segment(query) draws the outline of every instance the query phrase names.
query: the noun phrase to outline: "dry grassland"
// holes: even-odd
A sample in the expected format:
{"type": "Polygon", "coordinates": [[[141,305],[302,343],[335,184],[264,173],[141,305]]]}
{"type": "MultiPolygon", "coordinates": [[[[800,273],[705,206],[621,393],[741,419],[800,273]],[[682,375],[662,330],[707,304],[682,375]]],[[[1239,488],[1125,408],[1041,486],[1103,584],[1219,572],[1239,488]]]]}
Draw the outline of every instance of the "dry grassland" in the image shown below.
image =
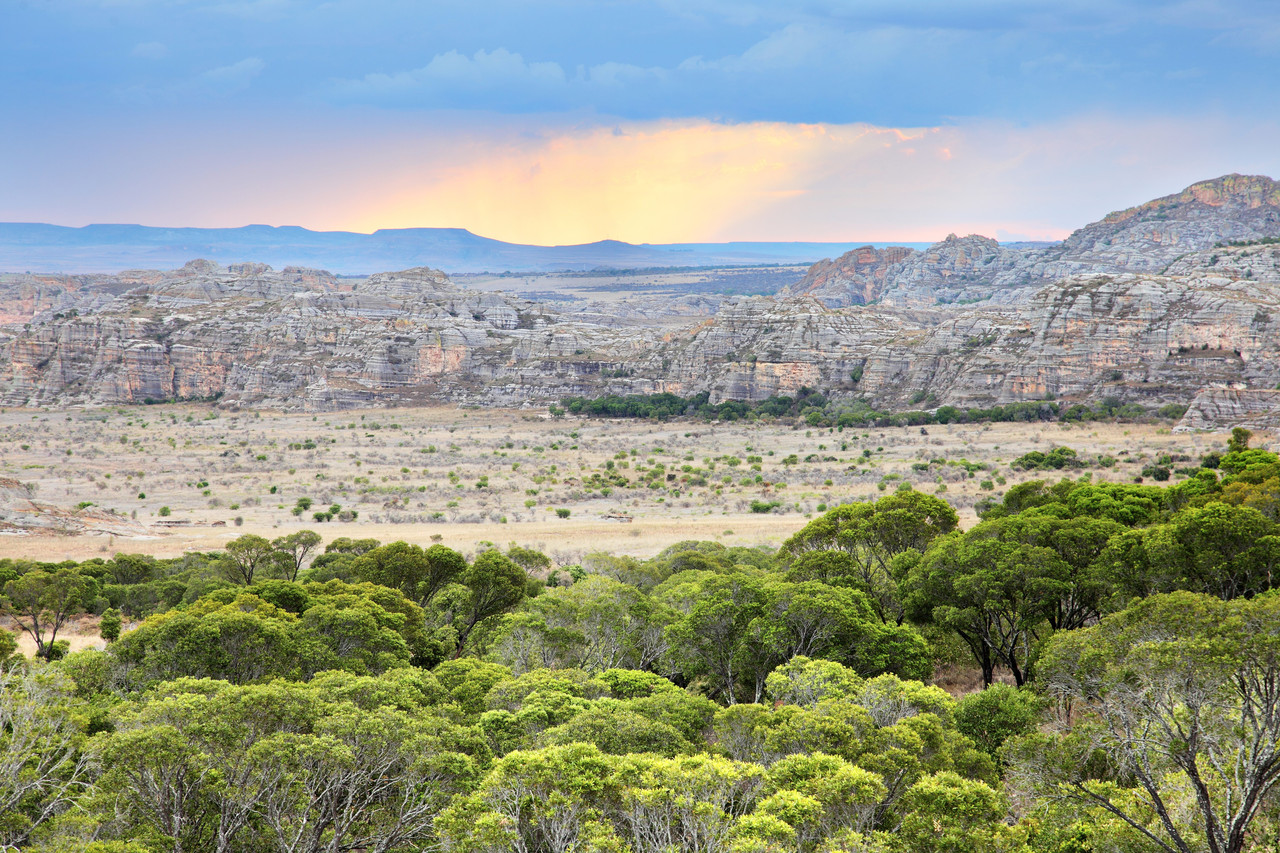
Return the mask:
{"type": "Polygon", "coordinates": [[[975,522],[974,503],[1039,474],[1011,471],[1010,462],[1029,450],[1067,445],[1084,457],[1113,456],[1115,467],[1084,469],[1098,479],[1129,481],[1162,453],[1198,456],[1225,443],[1222,435],[1171,435],[1166,427],[1136,424],[985,424],[912,428],[827,430],[789,424],[616,421],[547,418],[543,412],[441,408],[356,411],[315,415],[224,411],[206,405],[163,405],[146,407],[0,412],[0,475],[35,484],[37,500],[73,508],[84,501],[134,518],[151,531],[130,536],[0,535],[0,556],[48,560],[81,559],[123,551],[172,556],[187,550],[214,550],[242,532],[273,537],[307,527],[330,539],[340,536],[445,544],[467,553],[481,541],[537,547],[565,565],[594,550],[648,556],[682,539],[714,539],[733,545],[777,545],[826,506],[887,494],[904,483],[953,502],[966,526],[975,522]],[[356,521],[317,523],[311,514],[335,504],[358,513],[356,521]],[[172,530],[159,529],[161,507],[170,507],[169,522],[190,522],[172,530]],[[290,512],[301,497],[314,504],[299,517],[290,512]],[[751,512],[752,501],[779,505],[770,513],[751,512]],[[609,520],[607,514],[630,514],[634,522],[609,520]],[[605,483],[611,475],[633,486],[605,483]]]}

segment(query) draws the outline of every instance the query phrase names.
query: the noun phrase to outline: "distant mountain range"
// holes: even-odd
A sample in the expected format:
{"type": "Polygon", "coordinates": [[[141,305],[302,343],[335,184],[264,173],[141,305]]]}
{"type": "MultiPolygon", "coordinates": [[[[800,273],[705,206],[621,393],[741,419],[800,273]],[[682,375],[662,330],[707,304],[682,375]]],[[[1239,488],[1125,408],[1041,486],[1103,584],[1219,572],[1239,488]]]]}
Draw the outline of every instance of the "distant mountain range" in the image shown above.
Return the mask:
{"type": "MultiPolygon", "coordinates": [[[[387,229],[368,234],[337,231],[314,231],[294,226],[251,225],[238,228],[172,228],[131,225],[91,225],[77,228],[35,223],[0,223],[0,272],[111,273],[129,269],[166,269],[179,267],[196,256],[226,264],[249,260],[280,266],[318,267],[342,275],[363,275],[382,270],[427,266],[454,273],[737,266],[810,263],[838,256],[863,243],[740,242],[639,245],[610,240],[567,246],[544,246],[513,244],[476,235],[464,229],[446,228],[387,229]]],[[[900,244],[922,249],[929,244],[906,243],[900,244]]]]}

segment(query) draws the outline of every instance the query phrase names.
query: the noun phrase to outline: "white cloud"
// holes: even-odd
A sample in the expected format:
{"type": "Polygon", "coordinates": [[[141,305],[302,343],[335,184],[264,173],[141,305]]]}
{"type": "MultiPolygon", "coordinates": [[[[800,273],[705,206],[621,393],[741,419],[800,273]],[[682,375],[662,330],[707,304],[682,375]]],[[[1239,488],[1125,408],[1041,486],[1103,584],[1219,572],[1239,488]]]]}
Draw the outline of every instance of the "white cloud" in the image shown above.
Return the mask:
{"type": "Polygon", "coordinates": [[[437,55],[425,66],[412,70],[393,73],[372,73],[358,80],[339,81],[338,90],[343,95],[356,98],[368,96],[379,97],[430,94],[453,95],[461,89],[470,92],[500,89],[511,86],[540,89],[555,89],[565,85],[566,75],[562,67],[554,62],[528,62],[519,54],[500,48],[492,51],[479,50],[471,58],[454,51],[437,55]]]}
{"type": "Polygon", "coordinates": [[[169,50],[167,46],[160,42],[151,41],[153,42],[138,43],[131,52],[132,56],[140,58],[157,60],[166,58],[169,54],[169,50]]]}
{"type": "Polygon", "coordinates": [[[228,97],[247,89],[266,67],[265,61],[257,57],[250,57],[234,63],[209,69],[193,76],[160,85],[136,85],[115,90],[116,98],[129,103],[140,104],[165,103],[196,96],[213,97],[228,97]]]}
{"type": "Polygon", "coordinates": [[[191,87],[202,89],[214,95],[227,95],[247,89],[255,77],[260,75],[267,65],[261,58],[251,57],[232,64],[211,69],[202,73],[191,82],[191,87]]]}

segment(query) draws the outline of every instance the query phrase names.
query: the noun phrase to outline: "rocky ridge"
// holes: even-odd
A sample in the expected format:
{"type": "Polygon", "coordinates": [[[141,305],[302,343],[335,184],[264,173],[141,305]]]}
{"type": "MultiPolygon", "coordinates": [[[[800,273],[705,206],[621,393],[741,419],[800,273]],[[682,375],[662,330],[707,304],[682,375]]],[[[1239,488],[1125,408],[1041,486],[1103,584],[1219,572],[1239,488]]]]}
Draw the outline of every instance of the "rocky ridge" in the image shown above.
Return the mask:
{"type": "MultiPolygon", "coordinates": [[[[1085,400],[1106,396],[1151,405],[1190,401],[1206,388],[1233,392],[1275,388],[1280,378],[1280,246],[1273,243],[1188,250],[1152,271],[1101,268],[1111,263],[1043,258],[1030,268],[1019,259],[1037,251],[1007,249],[983,237],[951,238],[928,252],[865,250],[810,273],[817,293],[855,273],[872,304],[831,305],[822,296],[692,297],[667,307],[655,298],[558,310],[505,294],[462,289],[441,272],[422,267],[352,280],[316,270],[195,261],[178,270],[96,278],[33,298],[30,277],[0,280],[0,301],[11,319],[0,330],[0,405],[92,405],[186,399],[218,400],[224,406],[331,409],[450,401],[500,405],[543,404],[569,394],[709,392],[713,400],[760,399],[810,386],[840,401],[860,398],[887,409],[986,405],[1034,399],[1085,400]],[[982,291],[988,297],[965,305],[963,294],[982,291]]],[[[1166,222],[1197,223],[1197,245],[1210,233],[1241,233],[1242,225],[1207,223],[1202,214],[1228,205],[1221,196],[1192,187],[1187,200],[1160,204],[1082,229],[1119,234],[1160,213],[1166,222]]],[[[1273,197],[1258,181],[1230,182],[1233,208],[1251,228],[1268,226],[1273,197]]],[[[1204,402],[1202,422],[1219,422],[1231,407],[1204,402]]],[[[1077,244],[1099,246],[1101,236],[1077,244]]]]}
{"type": "Polygon", "coordinates": [[[881,250],[864,247],[814,265],[803,280],[781,292],[783,296],[811,295],[830,307],[877,303],[892,306],[915,307],[984,301],[1009,304],[1029,297],[1038,286],[1074,275],[1097,273],[1159,273],[1189,254],[1211,249],[1219,243],[1256,240],[1280,235],[1280,185],[1268,177],[1232,175],[1194,184],[1183,191],[1108,216],[1073,233],[1059,245],[1038,249],[1009,248],[979,234],[960,238],[953,234],[923,252],[899,247],[881,250]]]}

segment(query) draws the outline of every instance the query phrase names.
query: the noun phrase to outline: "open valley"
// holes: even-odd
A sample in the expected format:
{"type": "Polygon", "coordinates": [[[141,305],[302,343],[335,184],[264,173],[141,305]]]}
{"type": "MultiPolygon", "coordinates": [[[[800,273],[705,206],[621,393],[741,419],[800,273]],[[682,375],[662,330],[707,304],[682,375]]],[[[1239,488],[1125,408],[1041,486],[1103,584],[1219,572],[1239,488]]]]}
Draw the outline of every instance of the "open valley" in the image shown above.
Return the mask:
{"type": "Polygon", "coordinates": [[[209,405],[173,405],[57,411],[9,409],[0,414],[0,477],[9,481],[8,519],[29,529],[0,536],[0,556],[47,560],[80,559],[121,551],[173,557],[187,550],[216,550],[242,532],[274,537],[311,528],[328,540],[342,536],[429,545],[435,541],[467,553],[483,542],[537,547],[563,566],[594,550],[647,557],[680,540],[697,539],[775,547],[827,507],[890,494],[905,484],[951,502],[966,528],[976,522],[975,503],[1028,479],[1091,476],[1096,480],[1130,482],[1165,455],[1175,472],[1225,443],[1221,433],[1171,433],[1169,423],[982,423],[879,428],[813,428],[791,421],[717,422],[551,418],[542,410],[463,409],[454,407],[386,409],[313,415],[223,410],[209,405]],[[1070,446],[1086,467],[1062,472],[1019,471],[1010,464],[1028,451],[1070,446]],[[31,513],[25,497],[60,510],[56,517],[31,513]]]}

